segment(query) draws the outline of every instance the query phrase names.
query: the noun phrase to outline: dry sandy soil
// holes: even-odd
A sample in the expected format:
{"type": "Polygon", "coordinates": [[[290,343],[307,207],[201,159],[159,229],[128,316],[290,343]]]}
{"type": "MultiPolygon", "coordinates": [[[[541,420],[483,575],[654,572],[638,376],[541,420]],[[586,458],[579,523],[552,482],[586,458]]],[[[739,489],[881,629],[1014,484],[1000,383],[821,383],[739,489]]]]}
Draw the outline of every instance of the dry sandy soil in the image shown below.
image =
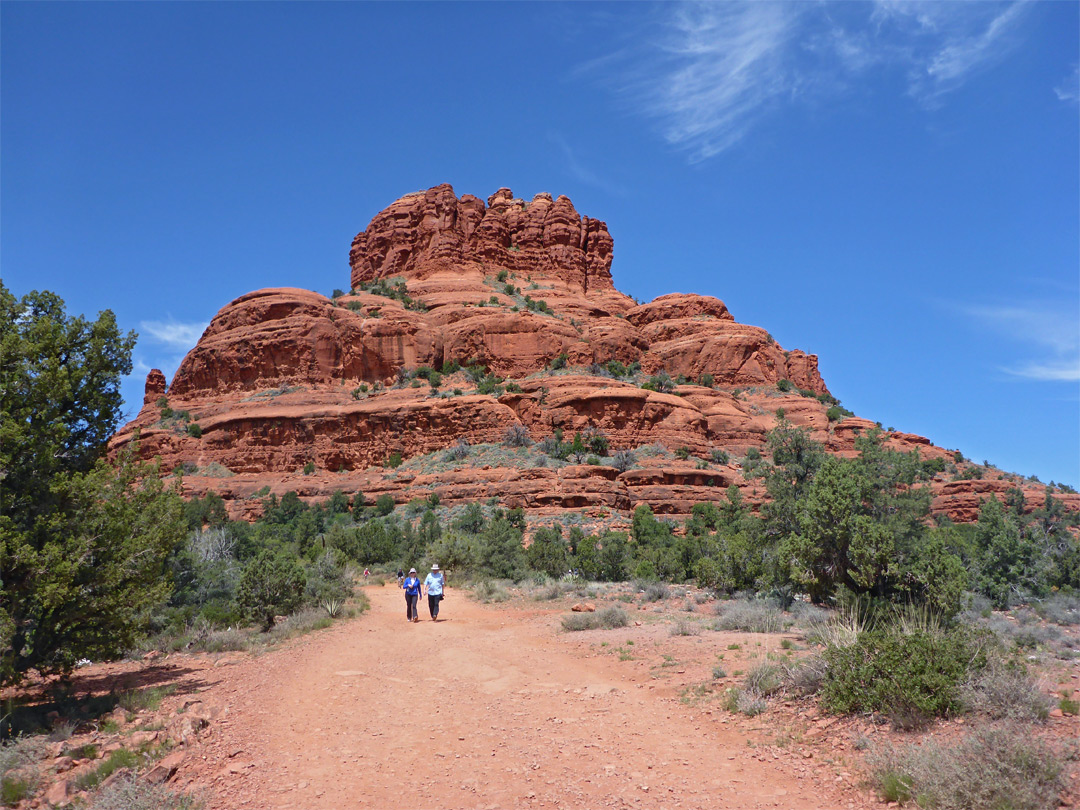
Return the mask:
{"type": "MultiPolygon", "coordinates": [[[[520,807],[767,808],[846,808],[880,806],[873,796],[856,788],[858,773],[845,760],[850,728],[828,741],[830,722],[798,708],[753,719],[732,715],[692,686],[708,681],[719,652],[742,634],[672,637],[656,615],[634,609],[631,627],[566,634],[558,627],[568,605],[531,602],[484,606],[451,587],[438,622],[406,623],[399,589],[366,587],[373,606],[368,613],[258,656],[234,655],[181,665],[181,688],[172,700],[191,700],[191,691],[222,715],[188,752],[173,785],[203,792],[209,809],[258,808],[309,810],[348,808],[516,808],[520,807]]],[[[761,654],[728,652],[724,665],[737,666],[731,656],[761,654]]]]}

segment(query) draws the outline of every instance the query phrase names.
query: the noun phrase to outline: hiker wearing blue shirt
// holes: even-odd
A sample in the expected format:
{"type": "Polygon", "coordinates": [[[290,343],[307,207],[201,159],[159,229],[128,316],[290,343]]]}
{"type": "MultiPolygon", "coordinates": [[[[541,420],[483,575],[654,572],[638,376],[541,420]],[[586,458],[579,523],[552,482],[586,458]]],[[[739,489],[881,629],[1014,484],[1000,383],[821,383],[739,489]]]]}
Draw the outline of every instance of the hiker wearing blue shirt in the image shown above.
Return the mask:
{"type": "Polygon", "coordinates": [[[432,620],[436,622],[439,612],[439,605],[443,597],[444,583],[444,577],[437,564],[434,564],[424,583],[428,599],[429,610],[432,620]]]}
{"type": "Polygon", "coordinates": [[[418,622],[418,602],[421,592],[422,585],[417,576],[416,568],[411,568],[408,576],[404,581],[402,586],[405,592],[407,611],[407,621],[414,622],[418,622]]]}

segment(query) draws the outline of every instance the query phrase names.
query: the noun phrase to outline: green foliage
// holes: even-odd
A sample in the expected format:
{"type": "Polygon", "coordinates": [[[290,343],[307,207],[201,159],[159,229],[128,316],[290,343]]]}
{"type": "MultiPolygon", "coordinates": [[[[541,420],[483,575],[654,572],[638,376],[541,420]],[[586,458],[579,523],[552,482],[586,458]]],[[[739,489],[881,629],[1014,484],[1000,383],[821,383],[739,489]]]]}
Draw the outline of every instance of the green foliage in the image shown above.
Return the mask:
{"type": "Polygon", "coordinates": [[[201,438],[202,434],[202,429],[198,423],[190,423],[187,427],[187,432],[191,437],[196,438],[201,438]]]}
{"type": "Polygon", "coordinates": [[[530,311],[539,312],[545,314],[553,314],[546,301],[539,299],[533,299],[527,295],[524,298],[526,306],[530,311]]]}
{"type": "Polygon", "coordinates": [[[566,367],[568,363],[568,354],[564,352],[558,355],[550,361],[549,366],[550,370],[560,370],[566,367]]]}
{"type": "Polygon", "coordinates": [[[16,807],[22,800],[30,798],[34,791],[33,783],[28,779],[13,775],[7,775],[0,782],[0,802],[6,807],[16,807]]]}
{"type": "Polygon", "coordinates": [[[0,598],[0,685],[18,681],[31,667],[46,675],[68,672],[79,658],[106,659],[124,652],[139,632],[148,610],[169,595],[164,562],[183,537],[185,526],[180,498],[163,487],[157,468],[137,462],[131,453],[122,454],[114,468],[99,460],[121,416],[120,378],[130,372],[135,333],[121,334],[110,311],[101,312],[96,321],[66,315],[62,299],[50,292],[32,292],[18,300],[0,282],[0,465],[4,479],[0,491],[0,569],[4,570],[0,598]]]}
{"type": "Polygon", "coordinates": [[[508,271],[504,269],[500,270],[496,276],[496,280],[501,283],[506,282],[508,275],[508,271]]]}
{"type": "Polygon", "coordinates": [[[308,461],[304,466],[302,471],[304,475],[310,475],[314,474],[316,470],[316,464],[312,461],[308,461]]]}
{"type": "Polygon", "coordinates": [[[183,511],[187,527],[191,530],[200,529],[205,526],[216,527],[224,525],[229,519],[225,507],[224,501],[218,493],[210,492],[201,498],[195,497],[183,503],[183,511]]]}
{"type": "Polygon", "coordinates": [[[473,502],[466,505],[463,512],[452,524],[452,528],[459,531],[471,534],[478,534],[484,529],[486,522],[481,505],[477,502],[473,502]]]}
{"type": "Polygon", "coordinates": [[[345,493],[340,490],[335,490],[327,503],[327,508],[330,513],[335,515],[348,513],[350,508],[349,498],[345,493]]]}
{"type": "Polygon", "coordinates": [[[111,752],[108,757],[95,768],[80,775],[75,781],[74,785],[77,790],[92,790],[117,771],[124,768],[135,768],[141,763],[141,757],[134,752],[123,748],[111,752]]]}
{"type": "Polygon", "coordinates": [[[396,505],[393,496],[387,493],[379,496],[376,500],[375,507],[376,513],[381,516],[389,515],[394,509],[396,505]]]}
{"type": "Polygon", "coordinates": [[[894,539],[887,529],[870,514],[870,501],[874,484],[859,468],[836,457],[828,457],[800,500],[797,518],[799,533],[790,536],[786,548],[795,563],[796,579],[806,587],[811,596],[820,599],[831,594],[834,588],[841,584],[856,592],[872,591],[884,575],[894,552],[894,539]]]}
{"type": "Polygon", "coordinates": [[[565,574],[569,566],[570,553],[569,548],[562,536],[561,527],[557,524],[552,527],[544,527],[536,531],[526,551],[526,558],[529,566],[532,570],[544,573],[554,578],[558,578],[565,574]]]}
{"type": "Polygon", "coordinates": [[[828,710],[839,713],[879,712],[890,716],[898,727],[918,727],[934,717],[944,717],[961,711],[960,687],[971,675],[987,665],[986,641],[964,628],[936,631],[916,629],[906,633],[894,628],[863,632],[851,646],[829,646],[824,654],[828,669],[822,689],[822,703],[828,710]]]}
{"type": "Polygon", "coordinates": [[[403,462],[402,452],[398,451],[393,451],[384,462],[384,467],[394,469],[400,466],[403,462]]]}
{"type": "Polygon", "coordinates": [[[714,376],[709,373],[705,373],[700,376],[698,381],[701,386],[712,388],[714,385],[714,376]]]}
{"type": "Polygon", "coordinates": [[[478,539],[478,568],[481,573],[494,578],[518,581],[526,575],[527,562],[522,542],[522,533],[507,520],[504,515],[493,519],[485,526],[478,539]]]}
{"type": "Polygon", "coordinates": [[[777,389],[782,392],[788,392],[793,388],[792,384],[789,380],[785,379],[780,379],[776,385],[777,389]]]}
{"type": "Polygon", "coordinates": [[[661,393],[669,393],[675,390],[675,382],[665,371],[661,370],[658,374],[649,377],[641,386],[643,389],[655,391],[661,393]]]}
{"type": "Polygon", "coordinates": [[[136,339],[135,333],[121,334],[111,311],[102,311],[95,322],[66,315],[63,301],[51,292],[31,292],[18,301],[0,281],[0,418],[0,466],[6,474],[0,493],[0,510],[6,527],[27,532],[38,516],[49,513],[57,505],[48,488],[55,476],[88,471],[98,459],[121,416],[120,379],[132,371],[130,356],[136,339]]]}
{"type": "Polygon", "coordinates": [[[378,279],[364,282],[357,286],[355,291],[365,291],[372,294],[393,299],[402,303],[408,309],[423,312],[427,310],[426,305],[411,298],[408,293],[405,279],[378,279]]]}
{"type": "Polygon", "coordinates": [[[288,615],[297,609],[302,602],[306,578],[302,569],[294,560],[282,555],[275,555],[265,550],[245,566],[237,588],[237,603],[247,616],[262,623],[265,632],[273,627],[276,615],[288,615]]]}
{"type": "Polygon", "coordinates": [[[998,609],[1006,609],[1012,600],[1028,592],[1039,592],[1045,579],[1047,559],[1039,551],[1033,537],[1022,531],[1018,520],[1007,512],[1001,503],[993,496],[982,504],[976,527],[976,544],[982,551],[976,578],[977,589],[991,600],[998,609]]]}

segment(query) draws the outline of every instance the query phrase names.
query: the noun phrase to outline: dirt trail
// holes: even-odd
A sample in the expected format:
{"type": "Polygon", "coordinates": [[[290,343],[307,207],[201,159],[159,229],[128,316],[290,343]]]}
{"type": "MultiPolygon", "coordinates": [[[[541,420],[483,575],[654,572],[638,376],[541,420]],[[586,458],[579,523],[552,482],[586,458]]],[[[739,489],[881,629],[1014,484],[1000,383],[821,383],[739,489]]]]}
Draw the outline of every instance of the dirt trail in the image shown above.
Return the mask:
{"type": "Polygon", "coordinates": [[[275,652],[235,664],[204,696],[229,708],[225,719],[185,769],[188,782],[210,789],[210,809],[337,810],[343,808],[516,808],[520,807],[797,808],[851,808],[850,794],[822,795],[822,787],[780,762],[760,762],[741,730],[704,721],[697,711],[650,687],[649,680],[609,655],[594,654],[589,645],[557,633],[552,611],[511,609],[479,605],[460,591],[449,589],[440,622],[406,623],[402,593],[390,586],[366,588],[373,605],[370,612],[275,652]]]}

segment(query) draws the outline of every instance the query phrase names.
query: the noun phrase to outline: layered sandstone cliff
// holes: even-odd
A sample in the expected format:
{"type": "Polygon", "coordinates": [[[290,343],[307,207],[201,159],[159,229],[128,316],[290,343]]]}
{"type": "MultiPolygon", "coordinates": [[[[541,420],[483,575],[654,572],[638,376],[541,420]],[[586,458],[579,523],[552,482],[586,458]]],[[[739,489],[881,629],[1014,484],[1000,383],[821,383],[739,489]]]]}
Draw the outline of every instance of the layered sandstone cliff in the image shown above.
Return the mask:
{"type": "MultiPolygon", "coordinates": [[[[333,490],[393,493],[399,502],[436,492],[446,504],[497,496],[505,504],[540,511],[565,508],[624,512],[645,501],[660,513],[682,514],[735,483],[753,503],[761,498],[760,485],[744,478],[736,458],[759,446],[781,413],[837,453],[853,453],[855,436],[874,425],[861,419],[828,420],[828,392],[813,355],[781,348],[763,328],[738,323],[721,300],[699,295],[666,295],[641,305],[613,288],[613,242],[604,222],[579,215],[568,198],[539,194],[527,203],[501,188],[485,202],[444,185],[398,199],[354,238],[350,252],[351,290],[333,299],[302,289],[266,289],[243,295],[220,310],[167,387],[161,371],[150,372],[142,411],[112,439],[113,451],[136,439],[143,457],[160,456],[166,468],[186,467],[189,492],[219,491],[235,515],[253,515],[259,492],[296,490],[308,498],[327,497],[333,490]],[[614,450],[639,448],[636,467],[621,473],[609,465],[567,465],[525,448],[453,464],[437,462],[447,448],[462,443],[492,447],[519,425],[537,442],[557,432],[602,431],[614,450]],[[493,376],[481,381],[461,370],[445,376],[438,389],[409,372],[453,368],[454,363],[487,368],[493,376]],[[641,387],[649,375],[667,375],[679,382],[668,392],[641,387]],[[396,470],[381,466],[399,454],[405,464],[396,470]]],[[[968,520],[979,505],[972,482],[941,483],[934,508],[968,520]]],[[[950,454],[921,437],[892,432],[889,446],[944,458],[950,454]]]]}

